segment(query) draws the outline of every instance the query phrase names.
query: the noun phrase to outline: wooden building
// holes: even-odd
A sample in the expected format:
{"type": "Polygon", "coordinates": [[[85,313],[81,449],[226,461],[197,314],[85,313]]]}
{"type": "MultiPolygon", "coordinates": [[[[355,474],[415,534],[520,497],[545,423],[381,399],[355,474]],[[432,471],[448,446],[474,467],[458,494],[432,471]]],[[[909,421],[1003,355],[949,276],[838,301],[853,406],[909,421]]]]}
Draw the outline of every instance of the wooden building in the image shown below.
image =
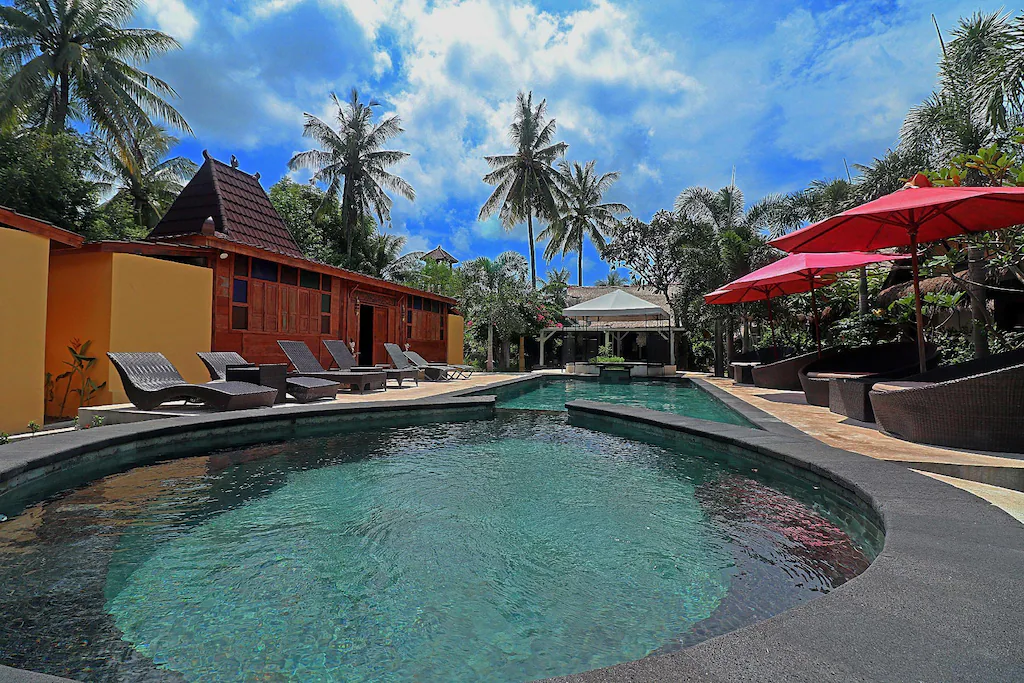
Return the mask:
{"type": "Polygon", "coordinates": [[[355,343],[360,364],[389,362],[383,343],[407,344],[430,360],[460,362],[462,350],[448,341],[462,338],[462,318],[455,313],[455,300],[310,260],[304,257],[259,182],[259,175],[249,175],[204,153],[204,163],[144,242],[111,242],[96,244],[95,249],[135,253],[213,268],[212,349],[220,351],[236,351],[252,362],[284,362],[284,357],[276,342],[280,339],[302,340],[326,363],[330,360],[320,340],[341,339],[355,343]]]}

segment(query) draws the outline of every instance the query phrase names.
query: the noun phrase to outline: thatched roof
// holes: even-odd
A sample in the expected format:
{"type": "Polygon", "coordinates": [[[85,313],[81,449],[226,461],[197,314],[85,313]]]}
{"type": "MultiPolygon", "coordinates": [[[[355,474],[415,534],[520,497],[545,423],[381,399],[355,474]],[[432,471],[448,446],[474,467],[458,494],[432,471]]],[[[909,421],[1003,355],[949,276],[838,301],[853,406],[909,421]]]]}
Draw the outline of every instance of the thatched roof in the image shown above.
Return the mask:
{"type": "MultiPolygon", "coordinates": [[[[958,292],[967,292],[966,288],[959,282],[946,275],[925,279],[920,282],[921,295],[932,293],[954,294],[958,292]]],[[[913,294],[913,287],[912,282],[906,282],[883,289],[877,297],[879,305],[887,308],[900,299],[913,294]]]]}

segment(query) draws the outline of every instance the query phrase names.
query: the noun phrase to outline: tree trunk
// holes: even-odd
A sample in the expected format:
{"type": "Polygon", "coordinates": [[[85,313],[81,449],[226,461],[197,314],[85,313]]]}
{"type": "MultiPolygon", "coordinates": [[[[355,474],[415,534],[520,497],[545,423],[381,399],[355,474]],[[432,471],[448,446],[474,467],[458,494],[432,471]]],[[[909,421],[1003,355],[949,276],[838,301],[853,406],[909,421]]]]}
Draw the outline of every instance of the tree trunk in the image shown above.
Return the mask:
{"type": "Polygon", "coordinates": [[[578,255],[578,285],[582,287],[584,283],[583,282],[583,242],[581,237],[578,255]]]}
{"type": "Polygon", "coordinates": [[[971,246],[968,250],[968,278],[972,283],[968,288],[971,302],[972,322],[972,334],[975,358],[981,358],[989,355],[989,346],[985,310],[987,297],[984,285],[986,276],[984,264],[984,251],[981,247],[971,246]]]}
{"type": "Polygon", "coordinates": [[[66,126],[66,121],[69,109],[70,91],[70,76],[66,70],[58,74],[59,99],[55,107],[52,128],[52,133],[59,133],[64,131],[66,126]]]}
{"type": "Polygon", "coordinates": [[[508,339],[501,340],[501,345],[502,361],[503,369],[507,371],[510,367],[510,340],[508,339]]]}
{"type": "Polygon", "coordinates": [[[866,267],[862,266],[859,270],[859,313],[865,316],[868,312],[868,283],[866,267]]]}
{"type": "Polygon", "coordinates": [[[525,341],[522,335],[519,338],[518,368],[520,373],[525,372],[525,341]]]}
{"type": "Polygon", "coordinates": [[[531,272],[531,280],[533,288],[537,289],[537,283],[536,262],[534,236],[532,217],[532,211],[528,211],[528,229],[529,249],[531,272]]]}
{"type": "Polygon", "coordinates": [[[724,366],[721,319],[716,317],[714,323],[714,375],[717,377],[724,377],[724,366]]]}
{"type": "Polygon", "coordinates": [[[488,372],[492,372],[494,369],[494,356],[493,351],[494,347],[493,334],[493,324],[488,323],[488,328],[487,351],[486,368],[488,372]]]}
{"type": "Polygon", "coordinates": [[[735,348],[734,319],[732,315],[727,318],[726,325],[726,353],[726,372],[730,368],[736,353],[735,348]]]}
{"type": "Polygon", "coordinates": [[[752,349],[750,327],[750,321],[748,316],[744,315],[741,321],[741,329],[742,351],[744,353],[749,353],[752,349]]]}

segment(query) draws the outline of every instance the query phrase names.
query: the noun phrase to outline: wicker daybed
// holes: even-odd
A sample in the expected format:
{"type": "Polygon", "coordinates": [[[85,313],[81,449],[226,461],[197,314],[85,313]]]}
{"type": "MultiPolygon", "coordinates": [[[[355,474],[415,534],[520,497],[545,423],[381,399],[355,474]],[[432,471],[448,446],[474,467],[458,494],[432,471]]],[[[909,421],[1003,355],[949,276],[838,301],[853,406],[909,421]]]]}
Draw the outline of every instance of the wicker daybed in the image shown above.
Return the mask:
{"type": "Polygon", "coordinates": [[[1023,453],[1024,449],[1024,349],[1022,349],[936,369],[898,381],[885,381],[876,383],[870,395],[877,423],[886,433],[912,441],[964,449],[1023,453]]]}
{"type": "Polygon", "coordinates": [[[171,362],[162,353],[146,352],[107,352],[108,357],[120,376],[124,390],[130,402],[142,410],[152,410],[169,401],[180,400],[198,402],[223,411],[272,406],[279,392],[275,389],[245,382],[215,382],[196,384],[186,382],[171,362]]]}
{"type": "MultiPolygon", "coordinates": [[[[916,341],[879,344],[847,349],[830,356],[813,360],[798,371],[798,376],[808,404],[829,407],[830,381],[834,379],[867,381],[868,385],[863,391],[865,401],[872,379],[900,379],[915,373],[920,365],[916,341]]],[[[926,344],[926,356],[928,367],[933,367],[937,363],[938,351],[934,344],[926,344]]]]}
{"type": "Polygon", "coordinates": [[[841,347],[831,347],[822,350],[821,354],[815,351],[786,358],[780,361],[763,364],[752,368],[752,376],[755,387],[791,391],[802,391],[802,387],[799,377],[799,372],[808,364],[818,359],[832,356],[845,349],[841,347]]]}
{"type": "Polygon", "coordinates": [[[731,377],[735,382],[743,384],[753,384],[752,370],[760,365],[780,361],[795,353],[795,349],[791,347],[782,347],[772,346],[734,355],[730,363],[731,369],[731,377]]]}

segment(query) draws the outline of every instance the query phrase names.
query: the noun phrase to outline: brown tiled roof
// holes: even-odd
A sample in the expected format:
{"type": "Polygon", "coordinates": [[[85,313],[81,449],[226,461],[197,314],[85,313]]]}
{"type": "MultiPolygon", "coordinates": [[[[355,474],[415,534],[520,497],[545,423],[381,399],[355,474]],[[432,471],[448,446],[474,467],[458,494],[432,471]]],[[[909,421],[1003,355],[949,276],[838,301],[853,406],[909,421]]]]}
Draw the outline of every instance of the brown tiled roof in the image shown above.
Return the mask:
{"type": "Polygon", "coordinates": [[[217,236],[230,241],[296,257],[302,257],[301,251],[272,205],[257,176],[250,175],[210,157],[204,152],[205,162],[193,178],[186,186],[147,239],[164,239],[170,237],[202,233],[205,220],[212,216],[217,236]]]}

